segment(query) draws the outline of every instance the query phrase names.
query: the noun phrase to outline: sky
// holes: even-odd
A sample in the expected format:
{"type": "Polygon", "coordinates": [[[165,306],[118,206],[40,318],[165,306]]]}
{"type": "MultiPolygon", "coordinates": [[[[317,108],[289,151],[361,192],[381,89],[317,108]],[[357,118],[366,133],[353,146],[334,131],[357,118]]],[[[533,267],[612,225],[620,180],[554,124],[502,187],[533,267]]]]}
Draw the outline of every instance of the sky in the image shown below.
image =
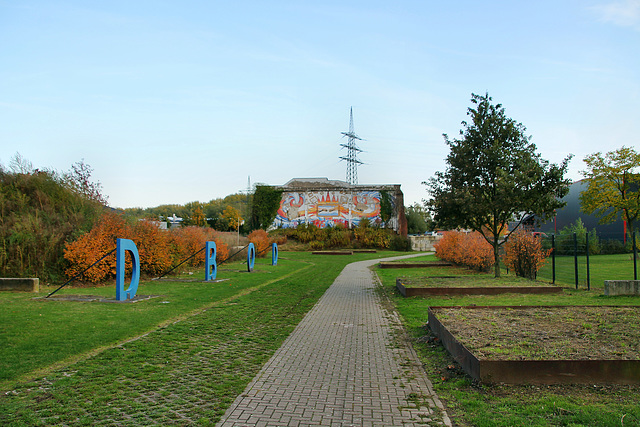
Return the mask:
{"type": "Polygon", "coordinates": [[[406,205],[420,202],[428,196],[423,182],[445,168],[448,151],[442,134],[457,137],[474,94],[486,94],[504,106],[506,115],[523,124],[542,158],[556,164],[572,153],[568,178],[579,180],[585,155],[627,146],[640,148],[640,0],[442,1],[250,1],[140,0],[76,1],[0,0],[0,163],[7,167],[17,153],[38,168],[67,171],[81,159],[93,168],[93,179],[100,182],[111,206],[121,208],[204,202],[242,191],[257,183],[281,185],[293,178],[324,177],[346,181],[345,141],[340,132],[348,132],[350,107],[361,150],[358,184],[401,184],[406,205]]]}

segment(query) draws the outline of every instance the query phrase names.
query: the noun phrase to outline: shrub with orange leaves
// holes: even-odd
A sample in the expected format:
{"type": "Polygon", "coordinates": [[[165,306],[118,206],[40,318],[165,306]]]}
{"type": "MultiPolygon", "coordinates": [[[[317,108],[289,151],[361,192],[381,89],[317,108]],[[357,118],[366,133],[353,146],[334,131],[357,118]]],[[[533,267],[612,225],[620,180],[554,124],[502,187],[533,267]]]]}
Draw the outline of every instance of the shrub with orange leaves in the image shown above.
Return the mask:
{"type": "Polygon", "coordinates": [[[132,239],[136,245],[140,258],[140,270],[146,274],[156,276],[161,274],[171,268],[172,264],[170,237],[166,230],[159,229],[153,222],[141,220],[137,222],[133,227],[132,239]]]}
{"type": "Polygon", "coordinates": [[[513,232],[505,244],[505,254],[501,257],[504,264],[514,272],[517,276],[527,278],[533,280],[536,278],[537,271],[543,266],[547,258],[551,253],[552,249],[547,250],[543,249],[541,239],[523,229],[513,232]]]}
{"type": "MultiPolygon", "coordinates": [[[[203,248],[207,240],[203,228],[195,226],[188,226],[170,230],[171,235],[173,264],[175,265],[185,260],[203,248]]],[[[203,263],[205,259],[205,253],[202,251],[184,263],[184,265],[194,267],[203,263]]]]}
{"type": "Polygon", "coordinates": [[[467,234],[456,231],[447,231],[444,235],[434,246],[436,250],[436,256],[440,259],[481,271],[488,271],[494,264],[493,249],[491,245],[477,232],[467,234]]]}
{"type": "Polygon", "coordinates": [[[489,271],[490,268],[494,266],[495,260],[492,245],[478,232],[474,232],[466,235],[462,242],[463,264],[470,268],[480,271],[489,271]]]}
{"type": "MultiPolygon", "coordinates": [[[[71,266],[64,272],[71,278],[87,268],[115,248],[117,238],[131,238],[131,228],[122,215],[107,211],[95,224],[92,230],[73,242],[66,244],[64,251],[64,256],[71,266]]],[[[98,282],[115,276],[116,253],[115,252],[82,274],[78,279],[93,282],[98,282]]]]}
{"type": "Polygon", "coordinates": [[[248,236],[249,241],[254,244],[256,251],[256,256],[261,258],[267,256],[268,249],[270,246],[270,240],[267,232],[261,229],[258,229],[251,232],[248,236]]]}
{"type": "MultiPolygon", "coordinates": [[[[67,244],[65,248],[65,259],[71,264],[65,273],[71,277],[84,270],[116,247],[116,238],[124,238],[134,240],[140,257],[140,270],[142,274],[153,276],[160,275],[200,250],[200,252],[185,264],[195,267],[203,265],[205,254],[201,250],[207,241],[215,241],[217,249],[216,260],[221,262],[229,257],[228,246],[218,238],[217,232],[211,228],[193,227],[185,227],[170,231],[159,229],[154,223],[147,221],[139,221],[132,225],[123,216],[108,211],[97,221],[92,230],[73,242],[67,244]]],[[[81,275],[80,280],[99,282],[115,277],[116,254],[113,253],[81,275]]],[[[130,272],[131,260],[127,257],[126,267],[130,272]]]]}
{"type": "Polygon", "coordinates": [[[436,256],[442,260],[451,262],[457,264],[461,264],[462,257],[461,256],[461,244],[464,234],[457,231],[447,231],[440,240],[435,243],[434,246],[436,252],[436,256]]]}
{"type": "MultiPolygon", "coordinates": [[[[206,241],[214,241],[216,244],[216,258],[217,262],[221,262],[227,259],[229,255],[228,246],[220,240],[216,231],[210,228],[204,227],[190,226],[188,227],[183,227],[171,230],[172,246],[172,252],[174,265],[183,261],[195,253],[201,250],[205,245],[206,241]]],[[[202,265],[205,259],[205,253],[203,250],[184,264],[194,267],[202,265]]]]}

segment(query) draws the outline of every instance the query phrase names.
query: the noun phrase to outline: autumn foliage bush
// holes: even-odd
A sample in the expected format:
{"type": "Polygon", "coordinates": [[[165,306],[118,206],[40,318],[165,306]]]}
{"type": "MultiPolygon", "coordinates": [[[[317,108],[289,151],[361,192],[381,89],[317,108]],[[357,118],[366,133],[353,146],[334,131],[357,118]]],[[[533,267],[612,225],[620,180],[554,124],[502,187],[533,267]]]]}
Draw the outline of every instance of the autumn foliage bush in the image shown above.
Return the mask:
{"type": "Polygon", "coordinates": [[[436,256],[441,259],[456,264],[465,266],[478,271],[488,271],[494,264],[493,248],[484,238],[479,232],[473,232],[468,234],[456,231],[447,231],[444,235],[434,246],[436,250],[436,256]]]}
{"type": "Polygon", "coordinates": [[[532,280],[536,278],[537,271],[543,266],[547,258],[551,253],[552,249],[543,249],[541,239],[535,236],[523,229],[520,229],[511,234],[504,246],[505,253],[502,257],[503,263],[518,276],[527,278],[532,280]]]}
{"type": "MultiPolygon", "coordinates": [[[[72,277],[85,269],[115,248],[117,238],[124,238],[133,240],[137,247],[140,259],[140,270],[143,275],[156,276],[165,272],[199,251],[197,255],[187,261],[184,265],[195,267],[204,263],[205,251],[200,251],[204,246],[206,241],[215,241],[217,249],[216,259],[219,263],[229,256],[228,246],[218,238],[214,229],[193,226],[170,230],[161,230],[153,222],[147,221],[128,222],[124,216],[108,211],[99,219],[91,230],[73,242],[66,245],[64,255],[70,265],[66,271],[67,276],[72,277]]],[[[115,277],[116,256],[115,252],[82,274],[79,279],[91,282],[99,282],[115,277]]],[[[127,257],[127,264],[130,269],[130,262],[127,257]]]]}
{"type": "Polygon", "coordinates": [[[256,252],[256,256],[261,258],[267,256],[268,249],[270,246],[271,242],[267,232],[261,229],[257,229],[250,233],[248,236],[249,241],[254,244],[256,252]]]}

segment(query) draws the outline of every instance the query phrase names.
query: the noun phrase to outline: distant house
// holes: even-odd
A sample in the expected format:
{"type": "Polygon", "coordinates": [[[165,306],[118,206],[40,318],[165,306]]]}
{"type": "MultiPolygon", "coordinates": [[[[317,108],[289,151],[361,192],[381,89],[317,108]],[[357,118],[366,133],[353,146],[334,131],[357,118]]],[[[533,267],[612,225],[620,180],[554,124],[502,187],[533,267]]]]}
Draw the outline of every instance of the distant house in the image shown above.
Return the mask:
{"type": "Polygon", "coordinates": [[[149,223],[155,226],[159,229],[162,230],[166,230],[167,228],[167,223],[164,221],[156,221],[145,219],[141,219],[138,221],[144,221],[149,223]]]}
{"type": "Polygon", "coordinates": [[[174,214],[172,214],[174,215],[167,218],[167,222],[169,223],[170,228],[176,228],[181,226],[184,218],[178,217],[174,214]]]}

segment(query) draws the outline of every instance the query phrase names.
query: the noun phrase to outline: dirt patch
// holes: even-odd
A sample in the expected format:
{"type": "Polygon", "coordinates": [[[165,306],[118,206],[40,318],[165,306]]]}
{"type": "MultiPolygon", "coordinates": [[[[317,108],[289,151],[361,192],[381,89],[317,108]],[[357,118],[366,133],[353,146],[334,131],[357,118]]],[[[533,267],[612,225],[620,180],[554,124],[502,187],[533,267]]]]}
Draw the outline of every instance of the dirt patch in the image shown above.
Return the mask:
{"type": "Polygon", "coordinates": [[[542,307],[520,308],[432,308],[440,322],[468,349],[480,359],[495,360],[640,360],[640,307],[594,307],[542,307]]]}

